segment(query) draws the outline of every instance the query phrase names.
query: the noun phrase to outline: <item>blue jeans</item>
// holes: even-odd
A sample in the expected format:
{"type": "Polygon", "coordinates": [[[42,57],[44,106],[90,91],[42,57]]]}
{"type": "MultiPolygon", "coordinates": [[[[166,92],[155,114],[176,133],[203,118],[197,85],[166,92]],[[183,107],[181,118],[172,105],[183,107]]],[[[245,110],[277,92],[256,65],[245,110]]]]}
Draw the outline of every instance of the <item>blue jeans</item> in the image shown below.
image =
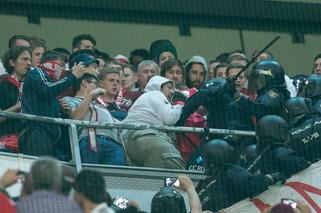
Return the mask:
{"type": "Polygon", "coordinates": [[[85,137],[81,139],[79,145],[82,163],[104,164],[113,165],[124,165],[126,164],[125,159],[125,155],[124,151],[119,143],[112,139],[105,136],[97,135],[96,137],[96,141],[98,149],[97,152],[91,151],[90,148],[88,141],[88,137],[85,137]]]}

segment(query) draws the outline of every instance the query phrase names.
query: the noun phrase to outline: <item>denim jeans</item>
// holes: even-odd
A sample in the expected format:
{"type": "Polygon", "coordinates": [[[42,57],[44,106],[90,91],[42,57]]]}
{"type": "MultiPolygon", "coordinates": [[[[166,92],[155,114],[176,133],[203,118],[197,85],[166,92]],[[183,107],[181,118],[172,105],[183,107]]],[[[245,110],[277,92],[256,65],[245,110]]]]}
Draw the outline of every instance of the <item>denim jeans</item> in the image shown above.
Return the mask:
{"type": "Polygon", "coordinates": [[[85,137],[81,139],[79,145],[82,163],[106,164],[111,165],[125,165],[126,161],[125,160],[125,155],[124,151],[119,143],[112,139],[105,136],[97,135],[96,137],[96,141],[98,149],[97,152],[91,151],[89,146],[88,137],[85,137]]]}

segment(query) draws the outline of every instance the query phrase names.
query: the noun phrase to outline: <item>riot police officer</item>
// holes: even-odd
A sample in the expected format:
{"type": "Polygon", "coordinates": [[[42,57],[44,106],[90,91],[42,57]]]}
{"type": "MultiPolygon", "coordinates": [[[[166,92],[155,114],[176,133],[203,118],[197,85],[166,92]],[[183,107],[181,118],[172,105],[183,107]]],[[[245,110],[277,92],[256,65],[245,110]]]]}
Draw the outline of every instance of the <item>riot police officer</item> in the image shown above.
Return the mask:
{"type": "Polygon", "coordinates": [[[306,98],[310,98],[312,101],[312,110],[315,112],[320,114],[321,112],[321,75],[312,75],[307,79],[306,84],[304,88],[304,93],[306,98]]]}
{"type": "Polygon", "coordinates": [[[286,115],[284,107],[286,100],[290,98],[290,95],[286,87],[284,76],[284,71],[281,65],[277,61],[273,60],[263,60],[254,65],[252,70],[249,75],[248,85],[250,90],[256,91],[258,96],[255,101],[250,100],[242,96],[237,96],[236,100],[238,104],[242,109],[242,112],[250,116],[255,116],[257,121],[264,116],[271,114],[280,116],[286,120],[286,115]]]}
{"type": "Polygon", "coordinates": [[[258,166],[261,174],[267,174],[275,172],[280,172],[284,173],[288,178],[295,173],[307,168],[310,164],[307,160],[302,157],[299,157],[296,152],[287,145],[286,142],[288,139],[288,126],[285,120],[278,116],[272,115],[267,115],[260,120],[257,125],[256,130],[256,134],[258,138],[257,147],[257,151],[261,157],[260,161],[258,166]]]}
{"type": "Polygon", "coordinates": [[[299,97],[293,97],[286,102],[286,109],[289,115],[290,137],[289,144],[299,155],[312,162],[318,161],[321,157],[321,118],[320,114],[312,113],[311,108],[311,100],[307,98],[299,97]]]}
{"type": "Polygon", "coordinates": [[[216,139],[208,142],[205,147],[204,156],[207,178],[201,182],[197,187],[198,194],[202,203],[203,210],[208,210],[215,211],[230,206],[243,199],[254,196],[266,190],[268,186],[276,182],[284,179],[284,175],[277,173],[269,175],[253,175],[245,169],[235,164],[235,157],[233,153],[233,148],[225,141],[220,139],[216,139]]]}

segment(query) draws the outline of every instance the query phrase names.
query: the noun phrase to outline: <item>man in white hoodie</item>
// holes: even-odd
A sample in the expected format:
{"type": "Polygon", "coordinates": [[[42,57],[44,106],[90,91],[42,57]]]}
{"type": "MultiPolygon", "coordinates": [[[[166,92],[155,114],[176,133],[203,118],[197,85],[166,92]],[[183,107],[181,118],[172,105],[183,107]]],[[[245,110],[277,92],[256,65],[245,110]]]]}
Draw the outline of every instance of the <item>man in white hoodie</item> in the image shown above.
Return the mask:
{"type": "MultiPolygon", "coordinates": [[[[146,129],[142,130],[125,130],[123,134],[128,154],[133,164],[138,166],[174,169],[184,169],[184,163],[179,152],[175,147],[175,141],[165,133],[154,129],[146,129]]],[[[154,76],[149,81],[145,88],[145,93],[138,98],[128,112],[127,118],[122,123],[129,124],[160,125],[174,125],[178,120],[180,116],[182,106],[178,105],[172,106],[171,99],[174,93],[174,83],[169,79],[159,76],[154,76]]]]}

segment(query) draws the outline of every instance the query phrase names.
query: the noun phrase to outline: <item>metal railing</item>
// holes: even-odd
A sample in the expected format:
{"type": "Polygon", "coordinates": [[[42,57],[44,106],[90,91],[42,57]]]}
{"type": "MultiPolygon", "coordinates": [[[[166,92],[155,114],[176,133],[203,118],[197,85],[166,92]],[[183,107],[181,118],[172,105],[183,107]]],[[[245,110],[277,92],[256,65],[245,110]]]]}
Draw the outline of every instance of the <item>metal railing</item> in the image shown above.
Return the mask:
{"type": "MultiPolygon", "coordinates": [[[[10,112],[2,111],[0,109],[0,116],[16,119],[29,120],[48,123],[52,123],[60,125],[64,125],[69,127],[69,137],[71,149],[72,159],[75,164],[78,173],[82,167],[79,146],[79,140],[77,131],[77,127],[80,126],[88,128],[93,128],[112,129],[114,128],[119,129],[140,130],[149,129],[153,129],[165,132],[183,132],[198,133],[202,134],[208,131],[203,128],[195,127],[178,127],[174,126],[152,125],[133,124],[111,123],[103,123],[86,121],[78,120],[66,119],[58,118],[46,117],[35,115],[26,114],[10,112]]],[[[246,131],[223,129],[216,129],[210,128],[207,133],[212,134],[233,135],[246,136],[255,136],[255,132],[251,131],[246,131]]]]}

